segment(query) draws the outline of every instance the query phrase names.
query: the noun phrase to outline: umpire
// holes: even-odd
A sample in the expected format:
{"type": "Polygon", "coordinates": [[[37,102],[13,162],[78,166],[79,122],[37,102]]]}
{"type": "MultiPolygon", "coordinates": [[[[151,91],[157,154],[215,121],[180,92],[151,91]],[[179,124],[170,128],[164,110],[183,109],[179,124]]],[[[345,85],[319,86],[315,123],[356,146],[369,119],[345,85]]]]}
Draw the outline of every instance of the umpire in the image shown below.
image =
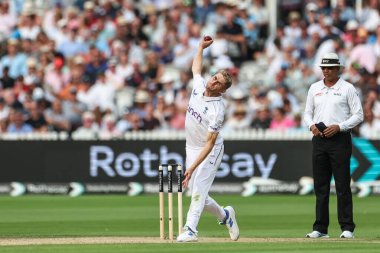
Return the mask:
{"type": "Polygon", "coordinates": [[[353,219],[353,210],[352,195],[350,185],[351,180],[350,175],[350,159],[352,151],[351,134],[351,129],[363,121],[363,112],[360,99],[353,85],[339,77],[342,66],[336,53],[328,53],[323,56],[320,66],[324,75],[324,79],[312,84],[308,92],[304,117],[304,121],[309,128],[313,135],[312,142],[312,159],[314,183],[314,190],[316,197],[316,217],[313,227],[313,231],[305,237],[314,238],[328,237],[329,215],[329,203],[330,187],[332,176],[334,177],[337,195],[338,207],[338,220],[342,231],[341,238],[354,238],[353,234],[355,227],[353,219]]]}

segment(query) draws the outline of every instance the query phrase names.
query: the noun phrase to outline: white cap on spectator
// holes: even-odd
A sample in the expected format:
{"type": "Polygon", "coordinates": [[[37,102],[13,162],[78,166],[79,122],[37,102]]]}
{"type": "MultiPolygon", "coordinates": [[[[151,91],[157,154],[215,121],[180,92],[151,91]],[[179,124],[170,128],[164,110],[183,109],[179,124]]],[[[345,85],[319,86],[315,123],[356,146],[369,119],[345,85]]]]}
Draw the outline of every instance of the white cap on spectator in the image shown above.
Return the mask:
{"type": "Polygon", "coordinates": [[[34,76],[28,75],[24,77],[24,81],[25,85],[32,85],[36,83],[36,77],[34,76]]]}
{"type": "Polygon", "coordinates": [[[44,45],[40,47],[40,51],[44,53],[46,53],[50,51],[50,50],[49,46],[45,45],[44,45]]]}
{"type": "Polygon", "coordinates": [[[34,7],[32,2],[28,1],[29,2],[25,2],[23,5],[23,7],[22,14],[25,15],[31,15],[35,13],[34,11],[34,7]]]}
{"type": "Polygon", "coordinates": [[[349,30],[357,30],[359,28],[359,24],[356,20],[352,19],[353,20],[349,20],[346,25],[346,29],[349,30]]]}
{"type": "Polygon", "coordinates": [[[113,58],[112,58],[108,61],[108,65],[111,66],[116,66],[118,62],[117,59],[113,58]]]}
{"type": "Polygon", "coordinates": [[[333,21],[331,17],[324,17],[323,22],[324,25],[329,26],[333,25],[333,21]]]}
{"type": "Polygon", "coordinates": [[[216,60],[215,58],[214,65],[218,70],[223,69],[227,69],[235,67],[229,56],[224,55],[220,55],[216,60]]]}
{"type": "Polygon", "coordinates": [[[116,21],[117,25],[124,25],[128,24],[128,20],[123,16],[118,16],[120,17],[117,17],[116,21]]]}
{"type": "Polygon", "coordinates": [[[138,90],[136,93],[134,100],[137,103],[146,103],[150,102],[150,98],[148,92],[147,92],[143,90],[138,90]]]}
{"type": "Polygon", "coordinates": [[[110,1],[108,0],[99,0],[99,5],[104,5],[108,3],[110,1]]]}
{"type": "Polygon", "coordinates": [[[248,10],[248,9],[250,5],[248,2],[241,2],[240,4],[239,2],[238,9],[241,10],[248,10]]]}
{"type": "Polygon", "coordinates": [[[40,100],[44,98],[45,94],[44,95],[44,91],[41,87],[37,87],[33,89],[33,93],[32,96],[33,100],[40,100]]]}
{"type": "Polygon", "coordinates": [[[301,17],[299,13],[295,11],[293,11],[289,13],[289,20],[299,20],[301,17]]]}
{"type": "Polygon", "coordinates": [[[120,40],[115,40],[113,41],[111,46],[113,50],[119,49],[123,49],[124,47],[124,43],[120,40]]]}
{"type": "Polygon", "coordinates": [[[83,113],[82,118],[83,119],[95,119],[95,117],[94,113],[90,111],[87,111],[83,113]]]}
{"type": "Polygon", "coordinates": [[[111,114],[108,114],[104,116],[103,121],[106,123],[112,122],[116,122],[116,118],[111,114]]]}
{"type": "Polygon", "coordinates": [[[230,95],[232,99],[237,100],[243,99],[247,97],[247,93],[245,93],[242,89],[238,88],[234,88],[231,92],[230,95]]]}
{"type": "Polygon", "coordinates": [[[62,28],[66,26],[67,24],[67,20],[65,19],[60,19],[57,23],[58,27],[62,28]]]}
{"type": "Polygon", "coordinates": [[[240,1],[238,0],[224,0],[223,2],[228,5],[231,6],[238,6],[240,1]]]}
{"type": "Polygon", "coordinates": [[[17,45],[18,44],[18,40],[14,38],[10,38],[9,40],[8,38],[7,44],[10,45],[17,45]]]}
{"type": "Polygon", "coordinates": [[[308,3],[306,6],[306,10],[311,11],[317,11],[318,9],[318,8],[317,4],[316,4],[312,2],[308,3]]]}
{"type": "Polygon", "coordinates": [[[36,67],[37,63],[37,61],[33,58],[28,58],[26,62],[27,66],[30,67],[36,67]]]}
{"type": "Polygon", "coordinates": [[[175,81],[175,79],[172,74],[171,76],[169,73],[166,73],[161,77],[160,82],[163,83],[169,83],[175,81]]]}
{"type": "Polygon", "coordinates": [[[94,2],[90,1],[86,1],[84,4],[84,9],[86,10],[90,10],[94,8],[95,6],[94,2]]]}
{"type": "Polygon", "coordinates": [[[339,60],[339,58],[337,54],[335,53],[327,53],[323,55],[321,62],[320,67],[329,67],[338,66],[342,66],[339,60]]]}
{"type": "Polygon", "coordinates": [[[73,60],[74,64],[83,64],[84,62],[84,58],[82,56],[78,55],[79,56],[75,56],[73,60]]]}

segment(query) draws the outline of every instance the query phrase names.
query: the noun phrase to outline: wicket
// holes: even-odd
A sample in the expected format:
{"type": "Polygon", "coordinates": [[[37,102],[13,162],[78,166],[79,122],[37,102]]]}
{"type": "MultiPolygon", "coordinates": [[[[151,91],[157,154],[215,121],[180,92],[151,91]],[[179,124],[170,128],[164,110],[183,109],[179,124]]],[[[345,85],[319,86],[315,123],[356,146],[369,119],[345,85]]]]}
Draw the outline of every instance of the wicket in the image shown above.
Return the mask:
{"type": "Polygon", "coordinates": [[[164,211],[164,168],[167,167],[168,189],[168,213],[169,229],[168,240],[174,240],[173,215],[173,167],[177,169],[177,173],[178,183],[177,187],[178,205],[178,235],[182,232],[183,221],[182,198],[182,166],[178,164],[161,164],[159,167],[159,175],[158,173],[159,181],[159,205],[160,211],[159,209],[160,217],[160,239],[165,239],[164,211]]]}

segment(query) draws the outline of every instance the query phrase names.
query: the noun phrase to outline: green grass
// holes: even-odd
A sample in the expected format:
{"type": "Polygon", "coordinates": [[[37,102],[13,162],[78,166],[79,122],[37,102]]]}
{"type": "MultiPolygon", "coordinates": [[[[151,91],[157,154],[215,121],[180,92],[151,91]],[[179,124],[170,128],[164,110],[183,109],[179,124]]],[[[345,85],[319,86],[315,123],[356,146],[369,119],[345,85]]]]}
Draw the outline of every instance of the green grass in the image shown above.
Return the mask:
{"type": "MultiPolygon", "coordinates": [[[[158,237],[158,196],[148,196],[131,197],[123,196],[85,196],[74,198],[59,196],[27,196],[18,198],[0,197],[0,238],[34,237],[113,236],[146,237],[158,237]]],[[[356,239],[351,241],[333,240],[312,240],[304,242],[219,243],[169,244],[135,244],[79,245],[0,246],[0,252],[82,252],[190,252],[319,252],[379,252],[380,242],[380,220],[378,216],[380,208],[380,198],[375,196],[366,198],[354,198],[355,220],[357,227],[355,233],[356,239]]],[[[215,199],[222,205],[229,204],[233,205],[237,211],[238,219],[242,237],[267,238],[302,238],[306,233],[311,231],[311,227],[314,217],[314,196],[257,196],[245,198],[238,196],[229,196],[215,195],[215,199]]],[[[228,237],[226,229],[217,224],[215,219],[210,214],[203,214],[198,228],[200,237],[228,237]]],[[[330,203],[330,237],[337,238],[340,233],[336,211],[336,197],[332,196],[330,203]]],[[[188,210],[189,198],[184,198],[184,216],[188,210]]]]}

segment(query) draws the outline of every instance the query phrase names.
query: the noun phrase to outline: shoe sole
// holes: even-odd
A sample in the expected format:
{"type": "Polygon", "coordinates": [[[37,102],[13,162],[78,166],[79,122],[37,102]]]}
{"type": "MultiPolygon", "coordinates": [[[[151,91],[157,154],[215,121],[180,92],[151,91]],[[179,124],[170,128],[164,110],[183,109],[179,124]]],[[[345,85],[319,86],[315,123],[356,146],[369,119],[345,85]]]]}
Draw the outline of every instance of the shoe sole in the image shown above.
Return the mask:
{"type": "Polygon", "coordinates": [[[329,238],[329,236],[327,235],[322,236],[318,237],[311,237],[307,235],[306,238],[316,239],[321,238],[329,238]]]}
{"type": "MultiPolygon", "coordinates": [[[[237,218],[235,210],[233,207],[234,206],[229,206],[232,208],[234,215],[236,223],[237,225],[237,218]]],[[[236,241],[239,239],[240,235],[240,233],[239,233],[236,239],[232,239],[231,237],[231,240],[236,241]]]]}

